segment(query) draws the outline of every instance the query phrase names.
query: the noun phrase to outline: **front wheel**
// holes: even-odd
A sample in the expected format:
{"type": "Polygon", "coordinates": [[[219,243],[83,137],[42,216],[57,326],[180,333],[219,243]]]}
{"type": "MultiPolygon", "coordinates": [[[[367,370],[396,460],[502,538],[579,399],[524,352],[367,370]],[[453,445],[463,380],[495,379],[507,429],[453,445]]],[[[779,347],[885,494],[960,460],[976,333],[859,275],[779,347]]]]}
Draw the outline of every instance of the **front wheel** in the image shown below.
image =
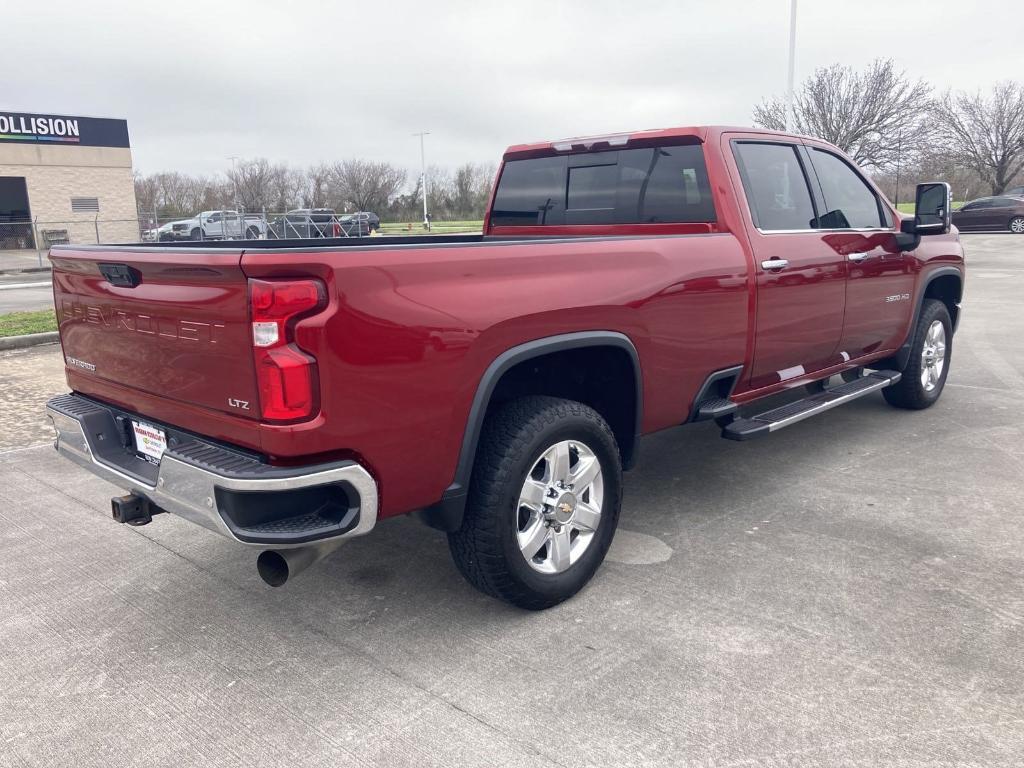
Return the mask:
{"type": "Polygon", "coordinates": [[[519,398],[501,406],[485,420],[474,466],[462,528],[449,534],[449,546],[457,568],[470,583],[483,592],[526,609],[539,610],[553,606],[576,594],[592,577],[606,556],[617,526],[621,502],[621,461],[615,437],[607,423],[597,412],[582,403],[550,397],[519,398]]]}
{"type": "Polygon", "coordinates": [[[891,406],[909,409],[924,409],[934,404],[940,396],[948,374],[952,348],[952,324],[948,310],[943,302],[933,299],[926,299],[923,304],[916,329],[910,359],[899,382],[882,390],[884,397],[891,406]]]}
{"type": "Polygon", "coordinates": [[[1009,230],[1015,234],[1024,234],[1024,217],[1014,217],[1009,224],[1009,230]]]}

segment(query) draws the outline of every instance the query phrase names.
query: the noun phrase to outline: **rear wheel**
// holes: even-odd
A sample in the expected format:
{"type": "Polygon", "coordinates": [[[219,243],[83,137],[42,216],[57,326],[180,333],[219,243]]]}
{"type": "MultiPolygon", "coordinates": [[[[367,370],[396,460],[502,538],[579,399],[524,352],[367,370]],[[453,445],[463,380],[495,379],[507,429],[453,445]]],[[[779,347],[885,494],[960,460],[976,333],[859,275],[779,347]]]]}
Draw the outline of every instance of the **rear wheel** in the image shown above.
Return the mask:
{"type": "Polygon", "coordinates": [[[896,407],[911,409],[924,409],[935,403],[941,394],[948,373],[952,349],[952,325],[949,313],[944,303],[934,299],[925,299],[916,328],[910,359],[899,382],[884,389],[883,394],[888,403],[896,407]]]}
{"type": "Polygon", "coordinates": [[[590,580],[602,562],[615,533],[621,501],[621,462],[615,438],[606,421],[595,411],[582,403],[549,397],[525,397],[506,404],[487,417],[480,440],[462,527],[449,535],[449,546],[458,570],[476,589],[532,611],[551,607],[574,595],[590,580]]]}
{"type": "Polygon", "coordinates": [[[1012,233],[1019,234],[1024,234],[1024,217],[1016,217],[1011,220],[1009,224],[1009,228],[1012,233]]]}

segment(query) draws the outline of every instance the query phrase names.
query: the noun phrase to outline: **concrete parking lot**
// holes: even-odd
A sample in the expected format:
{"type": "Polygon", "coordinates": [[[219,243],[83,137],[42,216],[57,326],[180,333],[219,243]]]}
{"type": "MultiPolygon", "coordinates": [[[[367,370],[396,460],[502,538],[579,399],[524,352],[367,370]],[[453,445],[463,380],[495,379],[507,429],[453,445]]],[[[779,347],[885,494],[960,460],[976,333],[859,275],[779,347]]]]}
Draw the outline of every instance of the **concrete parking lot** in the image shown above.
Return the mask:
{"type": "Polygon", "coordinates": [[[55,456],[40,409],[46,398],[64,389],[59,351],[54,345],[0,355],[0,766],[564,766],[1020,766],[1024,758],[1024,440],[1020,414],[1024,385],[1024,238],[1007,235],[964,236],[970,270],[964,314],[943,399],[927,412],[896,412],[875,395],[750,444],[722,441],[711,423],[682,428],[647,438],[639,467],[628,475],[621,527],[609,559],[591,586],[573,600],[542,614],[525,613],[478,594],[461,580],[449,559],[444,537],[408,518],[387,522],[278,591],[259,581],[250,552],[168,515],[141,529],[115,525],[108,517],[114,488],[55,456]]]}

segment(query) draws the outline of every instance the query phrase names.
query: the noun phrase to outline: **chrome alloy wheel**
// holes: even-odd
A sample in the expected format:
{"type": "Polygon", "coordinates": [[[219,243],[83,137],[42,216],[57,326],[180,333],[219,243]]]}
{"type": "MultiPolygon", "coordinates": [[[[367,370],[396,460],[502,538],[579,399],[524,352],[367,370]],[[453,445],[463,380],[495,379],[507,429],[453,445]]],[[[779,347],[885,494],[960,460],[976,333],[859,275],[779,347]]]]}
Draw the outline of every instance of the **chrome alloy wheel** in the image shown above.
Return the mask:
{"type": "Polygon", "coordinates": [[[930,325],[925,336],[922,350],[921,383],[926,392],[932,392],[939,383],[944,369],[946,353],[946,337],[944,325],[940,320],[935,320],[930,325]]]}
{"type": "Polygon", "coordinates": [[[1018,217],[1011,220],[1010,225],[1010,229],[1012,233],[1019,234],[1024,234],[1024,217],[1018,217]]]}
{"type": "Polygon", "coordinates": [[[590,448],[579,441],[567,440],[551,446],[542,453],[528,473],[520,494],[517,510],[517,542],[526,562],[536,571],[546,574],[562,573],[579,560],[593,540],[600,522],[604,488],[601,466],[598,458],[590,448]]]}

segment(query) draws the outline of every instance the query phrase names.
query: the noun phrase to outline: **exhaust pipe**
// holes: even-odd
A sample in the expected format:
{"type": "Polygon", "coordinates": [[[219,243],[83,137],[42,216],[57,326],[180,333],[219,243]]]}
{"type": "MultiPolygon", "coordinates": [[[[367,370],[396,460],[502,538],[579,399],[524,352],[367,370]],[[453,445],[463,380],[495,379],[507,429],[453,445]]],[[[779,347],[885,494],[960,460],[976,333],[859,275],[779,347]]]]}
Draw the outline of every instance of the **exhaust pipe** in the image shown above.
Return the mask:
{"type": "Polygon", "coordinates": [[[257,557],[257,570],[264,582],[273,587],[281,586],[307,568],[325,558],[344,543],[345,539],[336,539],[296,548],[280,550],[265,550],[257,557]]]}

